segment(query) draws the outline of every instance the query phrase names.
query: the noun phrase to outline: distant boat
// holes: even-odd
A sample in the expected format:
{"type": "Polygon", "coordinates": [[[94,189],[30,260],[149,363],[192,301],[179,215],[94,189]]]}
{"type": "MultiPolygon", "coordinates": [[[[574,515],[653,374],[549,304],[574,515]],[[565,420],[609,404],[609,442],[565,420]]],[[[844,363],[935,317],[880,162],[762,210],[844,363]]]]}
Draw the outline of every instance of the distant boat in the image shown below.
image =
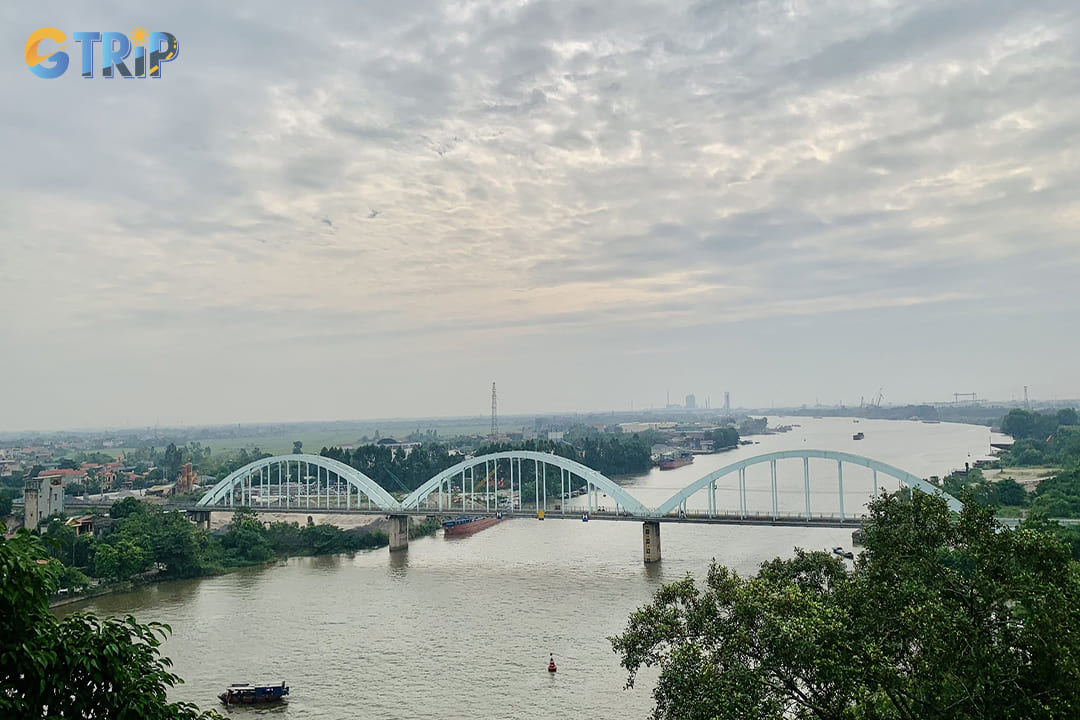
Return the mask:
{"type": "Polygon", "coordinates": [[[249,704],[263,704],[281,701],[289,694],[289,690],[284,681],[279,685],[252,685],[247,683],[230,685],[224,692],[218,695],[222,703],[226,705],[249,704]]]}
{"type": "Polygon", "coordinates": [[[664,453],[660,458],[658,467],[662,470],[668,470],[680,467],[693,463],[694,459],[693,454],[687,451],[677,451],[679,452],[664,453]]]}
{"type": "Polygon", "coordinates": [[[445,537],[460,537],[470,535],[492,526],[502,521],[501,512],[494,516],[477,516],[461,517],[446,521],[442,523],[445,537]]]}
{"type": "Polygon", "coordinates": [[[865,436],[863,432],[857,432],[859,433],[855,433],[852,437],[853,440],[860,440],[864,439],[865,436]]]}

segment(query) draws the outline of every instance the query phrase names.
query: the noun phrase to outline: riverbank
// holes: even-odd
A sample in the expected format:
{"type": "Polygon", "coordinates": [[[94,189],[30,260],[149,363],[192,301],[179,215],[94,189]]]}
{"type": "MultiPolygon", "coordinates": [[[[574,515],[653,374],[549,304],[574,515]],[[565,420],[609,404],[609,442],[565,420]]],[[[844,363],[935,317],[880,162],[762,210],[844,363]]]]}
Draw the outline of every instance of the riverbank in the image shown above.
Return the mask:
{"type": "Polygon", "coordinates": [[[1041,467],[1008,467],[997,469],[988,469],[983,471],[983,476],[989,481],[997,481],[1011,478],[1022,486],[1029,492],[1033,492],[1042,481],[1055,476],[1063,472],[1065,468],[1045,466],[1041,467]]]}
{"type": "MultiPolygon", "coordinates": [[[[57,608],[109,595],[131,592],[150,586],[215,577],[254,567],[268,567],[293,558],[314,557],[324,557],[337,555],[353,557],[359,552],[385,548],[389,544],[385,531],[378,527],[379,521],[364,524],[372,530],[363,534],[365,539],[373,537],[376,541],[362,547],[346,551],[320,552],[316,551],[283,553],[264,561],[233,562],[226,566],[207,568],[204,572],[188,577],[165,576],[160,573],[146,573],[143,577],[94,586],[85,592],[69,592],[54,598],[50,603],[50,608],[57,608]]],[[[410,540],[434,535],[442,525],[438,520],[425,520],[411,525],[409,529],[410,540]]],[[[354,529],[342,532],[360,536],[354,529]]]]}

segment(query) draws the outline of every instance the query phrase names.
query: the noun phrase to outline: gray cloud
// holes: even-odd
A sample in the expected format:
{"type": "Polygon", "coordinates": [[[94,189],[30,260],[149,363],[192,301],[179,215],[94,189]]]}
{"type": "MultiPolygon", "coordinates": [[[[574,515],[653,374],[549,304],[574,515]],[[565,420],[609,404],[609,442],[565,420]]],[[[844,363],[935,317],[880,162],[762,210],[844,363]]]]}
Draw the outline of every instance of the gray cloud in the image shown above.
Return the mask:
{"type": "Polygon", "coordinates": [[[74,9],[58,2],[0,8],[0,42],[18,59],[27,34],[37,27],[113,30],[139,24],[176,33],[182,53],[158,81],[34,77],[17,61],[0,66],[7,99],[0,126],[7,172],[0,177],[0,335],[19,351],[6,354],[4,375],[17,381],[0,410],[0,429],[164,420],[161,407],[184,406],[169,417],[213,421],[483,412],[483,387],[496,378],[511,410],[646,405],[667,389],[716,395],[728,388],[744,403],[848,399],[887,383],[895,400],[948,397],[958,381],[1006,398],[1037,377],[1043,396],[1080,394],[1075,379],[1057,359],[1078,353],[1077,340],[1062,332],[1064,309],[1077,306],[1080,81],[1080,9],[1066,0],[877,2],[777,0],[592,5],[578,2],[392,3],[373,12],[328,0],[314,4],[201,2],[132,16],[116,2],[74,9]],[[265,390],[297,381],[312,392],[288,411],[271,402],[265,390]],[[990,335],[1017,341],[975,351],[990,335]],[[153,413],[138,411],[148,393],[158,393],[153,413]]]}

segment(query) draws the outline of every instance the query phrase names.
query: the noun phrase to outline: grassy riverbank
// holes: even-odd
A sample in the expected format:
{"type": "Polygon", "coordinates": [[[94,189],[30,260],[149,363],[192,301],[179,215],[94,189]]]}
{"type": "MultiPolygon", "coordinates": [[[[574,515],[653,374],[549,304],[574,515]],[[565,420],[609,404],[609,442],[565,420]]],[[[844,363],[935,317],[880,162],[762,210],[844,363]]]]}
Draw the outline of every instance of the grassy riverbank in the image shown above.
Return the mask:
{"type": "MultiPolygon", "coordinates": [[[[267,565],[294,557],[304,557],[352,553],[386,547],[389,543],[386,533],[381,527],[346,530],[330,525],[310,525],[302,527],[298,524],[282,522],[262,523],[254,511],[240,510],[219,537],[198,530],[197,538],[208,546],[220,545],[217,551],[205,555],[208,562],[199,564],[198,571],[184,574],[170,573],[156,566],[124,578],[115,576],[91,579],[90,575],[94,570],[115,572],[110,555],[118,546],[125,553],[138,555],[138,547],[125,547],[126,539],[120,538],[110,545],[108,537],[96,542],[88,557],[89,563],[81,567],[65,566],[64,576],[70,581],[51,602],[51,607],[60,607],[104,595],[127,592],[142,586],[182,579],[210,577],[240,569],[267,565]]],[[[435,534],[442,525],[438,520],[426,520],[410,526],[409,537],[415,539],[435,534]]],[[[73,545],[69,550],[61,547],[61,553],[53,553],[57,560],[81,555],[73,545]]]]}

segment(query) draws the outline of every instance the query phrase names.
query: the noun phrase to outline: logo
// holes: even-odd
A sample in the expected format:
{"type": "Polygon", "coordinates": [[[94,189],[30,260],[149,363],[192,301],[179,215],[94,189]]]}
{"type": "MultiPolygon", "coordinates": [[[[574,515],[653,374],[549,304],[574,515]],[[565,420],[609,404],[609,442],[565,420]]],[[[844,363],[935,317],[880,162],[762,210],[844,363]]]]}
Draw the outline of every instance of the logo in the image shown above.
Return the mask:
{"type": "MultiPolygon", "coordinates": [[[[180,52],[176,36],[166,32],[148,32],[144,27],[136,27],[128,34],[113,32],[74,32],[71,39],[78,44],[82,78],[93,78],[95,66],[99,64],[103,78],[112,78],[118,75],[124,78],[160,78],[163,64],[175,60],[180,52]],[[133,55],[131,67],[125,62],[133,55]]],[[[40,78],[51,79],[59,77],[68,69],[70,58],[66,50],[67,35],[57,28],[45,27],[34,31],[27,40],[25,48],[25,61],[30,70],[40,78]]]]}

